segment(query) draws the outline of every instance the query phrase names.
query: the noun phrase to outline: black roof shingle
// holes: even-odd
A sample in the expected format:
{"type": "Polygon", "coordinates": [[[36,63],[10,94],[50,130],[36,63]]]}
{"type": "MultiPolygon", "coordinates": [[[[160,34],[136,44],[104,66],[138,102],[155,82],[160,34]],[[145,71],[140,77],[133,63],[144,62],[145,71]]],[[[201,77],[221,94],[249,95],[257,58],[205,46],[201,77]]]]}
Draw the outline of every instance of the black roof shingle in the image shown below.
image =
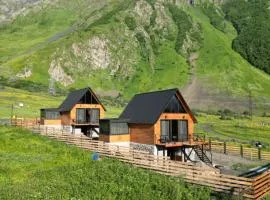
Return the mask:
{"type": "Polygon", "coordinates": [[[128,119],[129,123],[140,124],[154,124],[158,119],[162,113],[163,113],[173,96],[177,94],[180,98],[180,101],[186,112],[190,114],[194,121],[195,122],[197,121],[196,120],[185,101],[184,100],[181,94],[177,88],[173,88],[175,89],[171,89],[153,92],[138,94],[134,96],[120,116],[119,118],[122,119],[128,119]]]}
{"type": "Polygon", "coordinates": [[[71,110],[75,105],[76,104],[81,100],[84,95],[86,95],[86,94],[89,90],[93,96],[98,103],[106,110],[105,108],[94,93],[91,89],[92,88],[87,87],[87,88],[77,90],[70,92],[66,99],[63,102],[59,107],[59,112],[66,112],[71,110]]]}

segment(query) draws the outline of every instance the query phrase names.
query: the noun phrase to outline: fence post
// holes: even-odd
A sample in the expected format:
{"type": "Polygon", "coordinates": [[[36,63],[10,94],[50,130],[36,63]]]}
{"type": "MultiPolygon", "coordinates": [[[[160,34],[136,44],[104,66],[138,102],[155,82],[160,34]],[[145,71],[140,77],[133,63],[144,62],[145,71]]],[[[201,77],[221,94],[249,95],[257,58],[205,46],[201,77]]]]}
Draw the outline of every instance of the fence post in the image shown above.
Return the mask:
{"type": "Polygon", "coordinates": [[[209,150],[211,153],[211,139],[209,137],[209,150]]]}
{"type": "Polygon", "coordinates": [[[258,148],[258,159],[261,160],[261,150],[262,149],[258,148]]]}
{"type": "Polygon", "coordinates": [[[47,137],[47,133],[48,129],[47,131],[48,127],[46,127],[45,131],[46,129],[45,134],[47,137]]]}
{"type": "Polygon", "coordinates": [[[240,148],[240,154],[242,158],[243,156],[243,145],[241,143],[240,148]]]}
{"type": "Polygon", "coordinates": [[[227,150],[226,146],[226,142],[224,142],[224,154],[228,153],[227,152],[226,150],[227,150]]]}
{"type": "Polygon", "coordinates": [[[80,135],[81,146],[82,148],[82,135],[80,135]]]}

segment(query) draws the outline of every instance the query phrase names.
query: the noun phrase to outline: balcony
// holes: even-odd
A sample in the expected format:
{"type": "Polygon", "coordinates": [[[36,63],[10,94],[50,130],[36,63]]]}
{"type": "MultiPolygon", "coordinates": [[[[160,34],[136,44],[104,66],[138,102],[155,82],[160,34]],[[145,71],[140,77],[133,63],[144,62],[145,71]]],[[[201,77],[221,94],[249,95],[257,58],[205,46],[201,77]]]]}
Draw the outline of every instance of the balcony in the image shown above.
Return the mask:
{"type": "Polygon", "coordinates": [[[84,120],[78,119],[73,119],[72,122],[73,125],[94,125],[98,126],[99,124],[99,119],[95,118],[95,119],[84,120]]]}
{"type": "Polygon", "coordinates": [[[165,136],[161,136],[157,145],[160,146],[167,148],[182,147],[189,147],[196,146],[200,145],[205,144],[205,141],[197,140],[191,140],[186,137],[187,138],[179,138],[172,136],[174,137],[165,136]]]}

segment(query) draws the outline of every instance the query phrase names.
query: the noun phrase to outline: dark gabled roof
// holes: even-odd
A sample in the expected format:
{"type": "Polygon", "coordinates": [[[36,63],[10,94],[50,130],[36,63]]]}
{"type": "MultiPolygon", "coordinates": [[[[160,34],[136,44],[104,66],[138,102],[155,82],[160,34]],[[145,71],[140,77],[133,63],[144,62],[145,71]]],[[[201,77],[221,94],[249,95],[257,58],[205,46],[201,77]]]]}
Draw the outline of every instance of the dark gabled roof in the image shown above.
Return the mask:
{"type": "Polygon", "coordinates": [[[59,111],[59,109],[57,108],[43,108],[39,110],[50,111],[59,111]]]}
{"type": "Polygon", "coordinates": [[[117,123],[128,123],[129,120],[127,119],[113,118],[106,118],[104,119],[100,119],[100,121],[108,122],[117,123]]]}
{"type": "Polygon", "coordinates": [[[183,107],[188,114],[190,114],[194,122],[198,122],[197,121],[191,112],[191,111],[188,106],[180,92],[177,88],[173,88],[175,89],[171,89],[160,91],[145,93],[135,95],[126,107],[124,111],[122,113],[119,118],[122,119],[129,119],[129,123],[148,124],[152,124],[156,123],[156,122],[162,113],[163,113],[173,96],[176,94],[179,99],[183,107]]]}
{"type": "Polygon", "coordinates": [[[77,90],[70,92],[66,99],[63,102],[59,107],[59,111],[62,112],[66,112],[71,110],[81,99],[89,90],[90,92],[98,103],[102,106],[104,110],[106,110],[105,108],[99,100],[95,94],[91,89],[92,88],[87,87],[87,88],[77,90]]]}

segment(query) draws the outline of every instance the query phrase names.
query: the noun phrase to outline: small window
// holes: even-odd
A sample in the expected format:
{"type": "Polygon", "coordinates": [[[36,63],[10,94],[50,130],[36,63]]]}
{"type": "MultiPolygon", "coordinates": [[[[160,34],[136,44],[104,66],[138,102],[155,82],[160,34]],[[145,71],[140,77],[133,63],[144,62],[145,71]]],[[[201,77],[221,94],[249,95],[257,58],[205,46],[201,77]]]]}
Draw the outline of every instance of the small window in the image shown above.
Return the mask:
{"type": "Polygon", "coordinates": [[[59,112],[55,111],[45,111],[45,119],[59,119],[60,117],[60,116],[59,112]]]}
{"type": "Polygon", "coordinates": [[[119,122],[113,122],[112,124],[111,122],[110,133],[113,134],[127,134],[128,132],[128,127],[127,123],[119,122]]]}

